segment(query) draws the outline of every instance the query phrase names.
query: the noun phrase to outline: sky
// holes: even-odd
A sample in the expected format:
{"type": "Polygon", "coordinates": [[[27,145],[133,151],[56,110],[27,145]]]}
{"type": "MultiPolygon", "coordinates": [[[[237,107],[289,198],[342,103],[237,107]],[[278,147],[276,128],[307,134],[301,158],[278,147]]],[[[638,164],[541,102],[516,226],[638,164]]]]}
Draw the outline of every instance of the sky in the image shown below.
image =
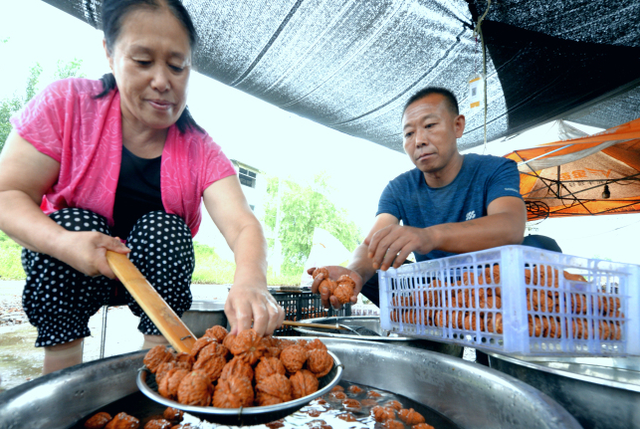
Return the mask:
{"type": "MultiPolygon", "coordinates": [[[[364,140],[341,133],[290,113],[197,73],[192,73],[189,90],[188,105],[195,119],[222,148],[226,155],[269,174],[308,184],[316,174],[326,172],[333,190],[328,197],[336,206],[345,210],[349,219],[356,223],[365,234],[373,222],[379,196],[390,179],[413,167],[407,155],[364,140]]],[[[75,58],[82,59],[82,71],[87,77],[96,79],[109,71],[102,44],[102,32],[40,0],[0,0],[0,57],[3,63],[0,69],[0,99],[23,92],[31,67],[38,61],[44,69],[39,88],[52,81],[57,61],[67,62],[75,58]]],[[[640,233],[640,215],[612,215],[596,217],[575,217],[563,219],[550,219],[529,225],[531,233],[548,235],[557,240],[565,254],[640,264],[640,252],[635,251],[640,233]]],[[[501,156],[515,149],[558,140],[552,126],[545,125],[507,142],[502,139],[471,151],[501,156]]],[[[204,224],[203,235],[212,230],[211,225],[204,224]]],[[[599,131],[582,127],[588,133],[599,131]]]]}

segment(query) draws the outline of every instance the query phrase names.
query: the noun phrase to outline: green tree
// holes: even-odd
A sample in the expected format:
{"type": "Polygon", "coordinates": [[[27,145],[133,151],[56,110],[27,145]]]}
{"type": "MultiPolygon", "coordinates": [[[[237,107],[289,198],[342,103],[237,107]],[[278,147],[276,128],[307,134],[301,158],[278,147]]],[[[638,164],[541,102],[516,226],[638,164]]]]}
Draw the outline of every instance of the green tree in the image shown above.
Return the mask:
{"type": "MultiPolygon", "coordinates": [[[[9,120],[12,115],[18,111],[34,97],[37,91],[37,86],[39,82],[43,69],[39,63],[31,67],[29,76],[23,97],[15,95],[4,99],[0,102],[0,152],[12,128],[9,120]]],[[[80,70],[82,63],[81,59],[74,58],[74,59],[66,63],[60,60],[57,63],[57,68],[54,74],[56,80],[72,77],[86,77],[80,70]]],[[[1,41],[7,44],[8,39],[1,41]]]]}
{"type": "Polygon", "coordinates": [[[0,100],[0,152],[12,128],[9,120],[12,115],[19,110],[35,95],[38,82],[43,69],[38,62],[35,65],[31,67],[24,98],[16,95],[0,100]]]}
{"type": "MultiPolygon", "coordinates": [[[[264,223],[271,231],[275,231],[278,212],[280,208],[280,220],[278,237],[282,244],[284,261],[282,271],[290,273],[301,270],[311,251],[313,234],[316,227],[325,229],[340,241],[348,250],[353,251],[362,239],[362,233],[354,222],[347,220],[345,209],[338,208],[325,196],[330,190],[327,184],[325,174],[315,176],[312,185],[301,185],[289,180],[285,180],[273,177],[267,179],[267,200],[265,204],[265,216],[264,223]],[[279,185],[283,187],[278,198],[278,191],[279,185]]],[[[270,248],[274,244],[271,239],[270,248]]]]}

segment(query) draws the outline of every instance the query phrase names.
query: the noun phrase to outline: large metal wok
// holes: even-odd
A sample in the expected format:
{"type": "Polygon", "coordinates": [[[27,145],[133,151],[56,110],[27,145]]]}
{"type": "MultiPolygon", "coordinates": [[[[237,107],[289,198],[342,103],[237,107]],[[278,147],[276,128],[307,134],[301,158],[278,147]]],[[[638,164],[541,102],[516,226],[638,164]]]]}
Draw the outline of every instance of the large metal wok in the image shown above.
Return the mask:
{"type": "Polygon", "coordinates": [[[492,367],[521,380],[533,386],[552,397],[577,419],[585,429],[617,429],[640,428],[640,357],[511,357],[489,352],[489,363],[492,367]]]}
{"type": "MultiPolygon", "coordinates": [[[[345,364],[344,380],[394,392],[438,411],[462,428],[485,428],[489,429],[525,427],[529,429],[577,429],[581,427],[572,416],[548,396],[520,381],[496,371],[457,358],[412,347],[374,342],[331,339],[324,338],[323,342],[345,364]]],[[[83,364],[44,376],[0,394],[0,426],[4,429],[30,428],[63,429],[71,427],[96,411],[136,391],[136,376],[145,352],[137,352],[83,364]]],[[[135,416],[142,419],[146,416],[135,416]]]]}

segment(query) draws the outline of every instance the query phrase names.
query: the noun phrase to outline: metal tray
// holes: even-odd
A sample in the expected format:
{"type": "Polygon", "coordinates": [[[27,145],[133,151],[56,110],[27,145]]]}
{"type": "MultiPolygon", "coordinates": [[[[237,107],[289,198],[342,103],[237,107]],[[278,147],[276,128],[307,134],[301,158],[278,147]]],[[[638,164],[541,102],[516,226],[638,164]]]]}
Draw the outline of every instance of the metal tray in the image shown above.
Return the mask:
{"type": "Polygon", "coordinates": [[[314,399],[328,393],[340,381],[343,371],[343,365],[335,354],[329,351],[334,363],[332,370],[326,375],[319,379],[319,389],[315,392],[302,398],[297,399],[280,404],[268,406],[260,406],[235,409],[185,405],[173,400],[164,397],[157,393],[157,385],[153,376],[153,382],[149,382],[151,373],[145,368],[139,370],[136,382],[138,387],[142,393],[152,400],[166,406],[182,410],[203,420],[219,424],[244,426],[267,423],[289,415],[303,407],[314,399]]]}
{"type": "Polygon", "coordinates": [[[624,429],[640,427],[640,357],[533,357],[511,356],[488,352],[490,366],[509,375],[517,378],[551,396],[579,421],[585,429],[624,429]]]}

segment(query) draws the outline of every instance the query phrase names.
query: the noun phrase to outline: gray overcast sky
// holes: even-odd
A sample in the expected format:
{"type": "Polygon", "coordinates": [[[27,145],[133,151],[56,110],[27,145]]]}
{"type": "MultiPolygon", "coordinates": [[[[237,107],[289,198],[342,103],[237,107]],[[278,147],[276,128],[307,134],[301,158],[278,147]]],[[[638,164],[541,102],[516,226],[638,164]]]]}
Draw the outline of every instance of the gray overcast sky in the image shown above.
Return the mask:
{"type": "MultiPolygon", "coordinates": [[[[406,155],[363,140],[348,136],[279,109],[246,94],[194,73],[190,85],[189,106],[195,118],[223,148],[227,155],[273,175],[307,181],[319,172],[326,171],[335,190],[329,197],[338,206],[347,210],[350,218],[366,233],[371,225],[380,193],[389,180],[413,167],[406,155]]],[[[30,67],[39,61],[44,69],[40,87],[51,81],[58,60],[69,61],[75,57],[83,59],[83,72],[90,78],[97,78],[109,70],[101,45],[102,33],[40,0],[0,0],[0,41],[9,38],[9,43],[0,43],[0,57],[3,63],[0,69],[0,99],[24,88],[30,67]]],[[[610,259],[621,262],[640,263],[640,254],[635,250],[640,231],[640,214],[547,220],[537,225],[538,233],[553,236],[567,254],[610,259]]],[[[521,148],[558,139],[543,137],[545,130],[543,126],[539,133],[519,144],[521,148]]],[[[498,150],[491,144],[488,152],[500,156],[505,154],[503,143],[498,150]]]]}

